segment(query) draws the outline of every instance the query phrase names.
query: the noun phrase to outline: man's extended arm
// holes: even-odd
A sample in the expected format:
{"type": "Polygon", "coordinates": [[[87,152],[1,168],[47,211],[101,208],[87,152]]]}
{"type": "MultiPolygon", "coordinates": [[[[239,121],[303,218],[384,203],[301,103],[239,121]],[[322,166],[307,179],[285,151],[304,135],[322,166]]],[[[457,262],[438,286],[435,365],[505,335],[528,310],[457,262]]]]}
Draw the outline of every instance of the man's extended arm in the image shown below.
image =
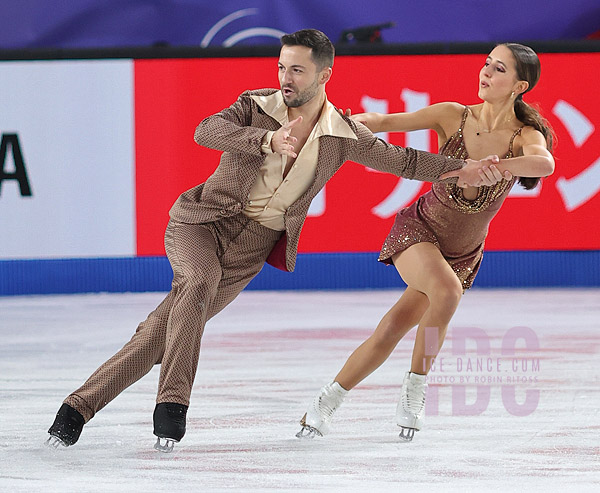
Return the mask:
{"type": "Polygon", "coordinates": [[[431,182],[437,182],[442,174],[460,169],[465,165],[465,161],[423,151],[391,145],[376,137],[363,125],[357,122],[352,122],[358,139],[355,148],[349,157],[349,159],[374,169],[410,179],[431,182]]]}
{"type": "Polygon", "coordinates": [[[243,92],[235,103],[219,112],[204,119],[195,130],[194,139],[197,144],[213,149],[236,153],[246,153],[256,155],[261,155],[261,142],[268,130],[250,126],[252,113],[252,106],[253,102],[248,92],[243,92]]]}

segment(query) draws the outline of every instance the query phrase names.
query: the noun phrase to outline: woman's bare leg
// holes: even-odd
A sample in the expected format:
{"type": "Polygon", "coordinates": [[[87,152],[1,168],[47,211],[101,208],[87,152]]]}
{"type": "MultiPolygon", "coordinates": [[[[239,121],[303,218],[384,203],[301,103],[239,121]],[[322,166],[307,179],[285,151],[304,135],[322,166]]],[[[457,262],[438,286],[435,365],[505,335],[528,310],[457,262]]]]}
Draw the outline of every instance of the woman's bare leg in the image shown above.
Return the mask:
{"type": "Polygon", "coordinates": [[[460,281],[437,247],[431,243],[424,242],[412,246],[400,254],[396,255],[393,259],[395,265],[400,274],[409,287],[425,295],[430,303],[419,322],[412,359],[411,368],[412,373],[427,374],[443,343],[449,323],[459,304],[463,291],[460,281]]]}
{"type": "Polygon", "coordinates": [[[344,389],[350,390],[380,366],[389,356],[398,343],[421,319],[429,304],[427,297],[409,286],[398,301],[386,314],[379,323],[373,334],[353,352],[335,379],[344,389]]]}

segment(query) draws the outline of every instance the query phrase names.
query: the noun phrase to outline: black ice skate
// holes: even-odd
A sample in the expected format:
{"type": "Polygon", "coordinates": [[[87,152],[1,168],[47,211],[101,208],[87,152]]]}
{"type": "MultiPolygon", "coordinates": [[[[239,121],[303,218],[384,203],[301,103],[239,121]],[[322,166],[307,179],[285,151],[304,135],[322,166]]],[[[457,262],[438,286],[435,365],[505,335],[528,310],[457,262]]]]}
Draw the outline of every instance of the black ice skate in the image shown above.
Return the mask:
{"type": "Polygon", "coordinates": [[[172,451],[175,443],[178,443],[184,436],[186,429],[186,415],[188,406],[176,403],[160,403],[156,405],[153,416],[154,428],[154,433],[158,438],[153,448],[162,452],[168,453],[172,451]],[[164,443],[160,441],[163,439],[164,443]]]}
{"type": "Polygon", "coordinates": [[[54,448],[61,446],[67,447],[75,444],[78,440],[85,422],[83,416],[76,410],[70,406],[63,403],[57,414],[53,424],[47,432],[51,435],[46,442],[47,445],[54,448]]]}

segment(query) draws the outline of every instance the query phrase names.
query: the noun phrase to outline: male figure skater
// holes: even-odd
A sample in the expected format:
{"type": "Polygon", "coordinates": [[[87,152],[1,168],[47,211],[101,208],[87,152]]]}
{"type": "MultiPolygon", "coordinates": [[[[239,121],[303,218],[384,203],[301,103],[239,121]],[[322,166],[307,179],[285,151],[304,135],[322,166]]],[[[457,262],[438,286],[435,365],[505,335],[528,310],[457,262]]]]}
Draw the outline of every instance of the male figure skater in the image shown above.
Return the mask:
{"type": "Polygon", "coordinates": [[[196,129],[194,139],[200,145],[224,151],[217,169],[204,183],[183,193],[172,207],[165,235],[165,248],[174,273],[171,290],[164,300],[138,327],[131,340],[117,353],[93,373],[85,383],[66,398],[49,431],[48,444],[70,446],[78,440],[84,424],[123,390],[146,374],[156,364],[161,364],[158,392],[153,418],[157,449],[168,452],[184,436],[187,410],[198,361],[201,338],[206,321],[232,301],[261,269],[266,261],[284,270],[293,272],[300,232],[312,199],[347,159],[399,176],[425,181],[437,181],[443,173],[459,169],[458,185],[478,185],[503,178],[489,175],[492,159],[468,162],[388,144],[377,138],[364,126],[338,113],[326,97],[325,86],[332,73],[334,46],[321,31],[307,29],[283,36],[278,66],[280,88],[244,92],[233,105],[203,120],[196,129]]]}

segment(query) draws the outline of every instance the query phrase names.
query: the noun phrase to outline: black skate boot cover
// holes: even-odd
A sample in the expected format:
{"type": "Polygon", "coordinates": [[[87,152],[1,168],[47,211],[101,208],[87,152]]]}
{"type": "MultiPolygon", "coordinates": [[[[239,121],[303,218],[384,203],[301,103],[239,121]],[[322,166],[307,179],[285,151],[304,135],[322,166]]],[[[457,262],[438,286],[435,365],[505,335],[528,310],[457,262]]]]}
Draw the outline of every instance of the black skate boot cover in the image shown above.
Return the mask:
{"type": "Polygon", "coordinates": [[[171,403],[167,402],[157,404],[153,414],[154,429],[153,434],[160,438],[167,438],[179,442],[184,436],[186,429],[186,417],[188,406],[176,403],[171,403]]]}
{"type": "Polygon", "coordinates": [[[85,421],[82,415],[76,410],[70,406],[63,403],[57,414],[53,424],[48,431],[49,434],[61,440],[66,446],[70,446],[76,443],[78,440],[82,431],[85,421]]]}

